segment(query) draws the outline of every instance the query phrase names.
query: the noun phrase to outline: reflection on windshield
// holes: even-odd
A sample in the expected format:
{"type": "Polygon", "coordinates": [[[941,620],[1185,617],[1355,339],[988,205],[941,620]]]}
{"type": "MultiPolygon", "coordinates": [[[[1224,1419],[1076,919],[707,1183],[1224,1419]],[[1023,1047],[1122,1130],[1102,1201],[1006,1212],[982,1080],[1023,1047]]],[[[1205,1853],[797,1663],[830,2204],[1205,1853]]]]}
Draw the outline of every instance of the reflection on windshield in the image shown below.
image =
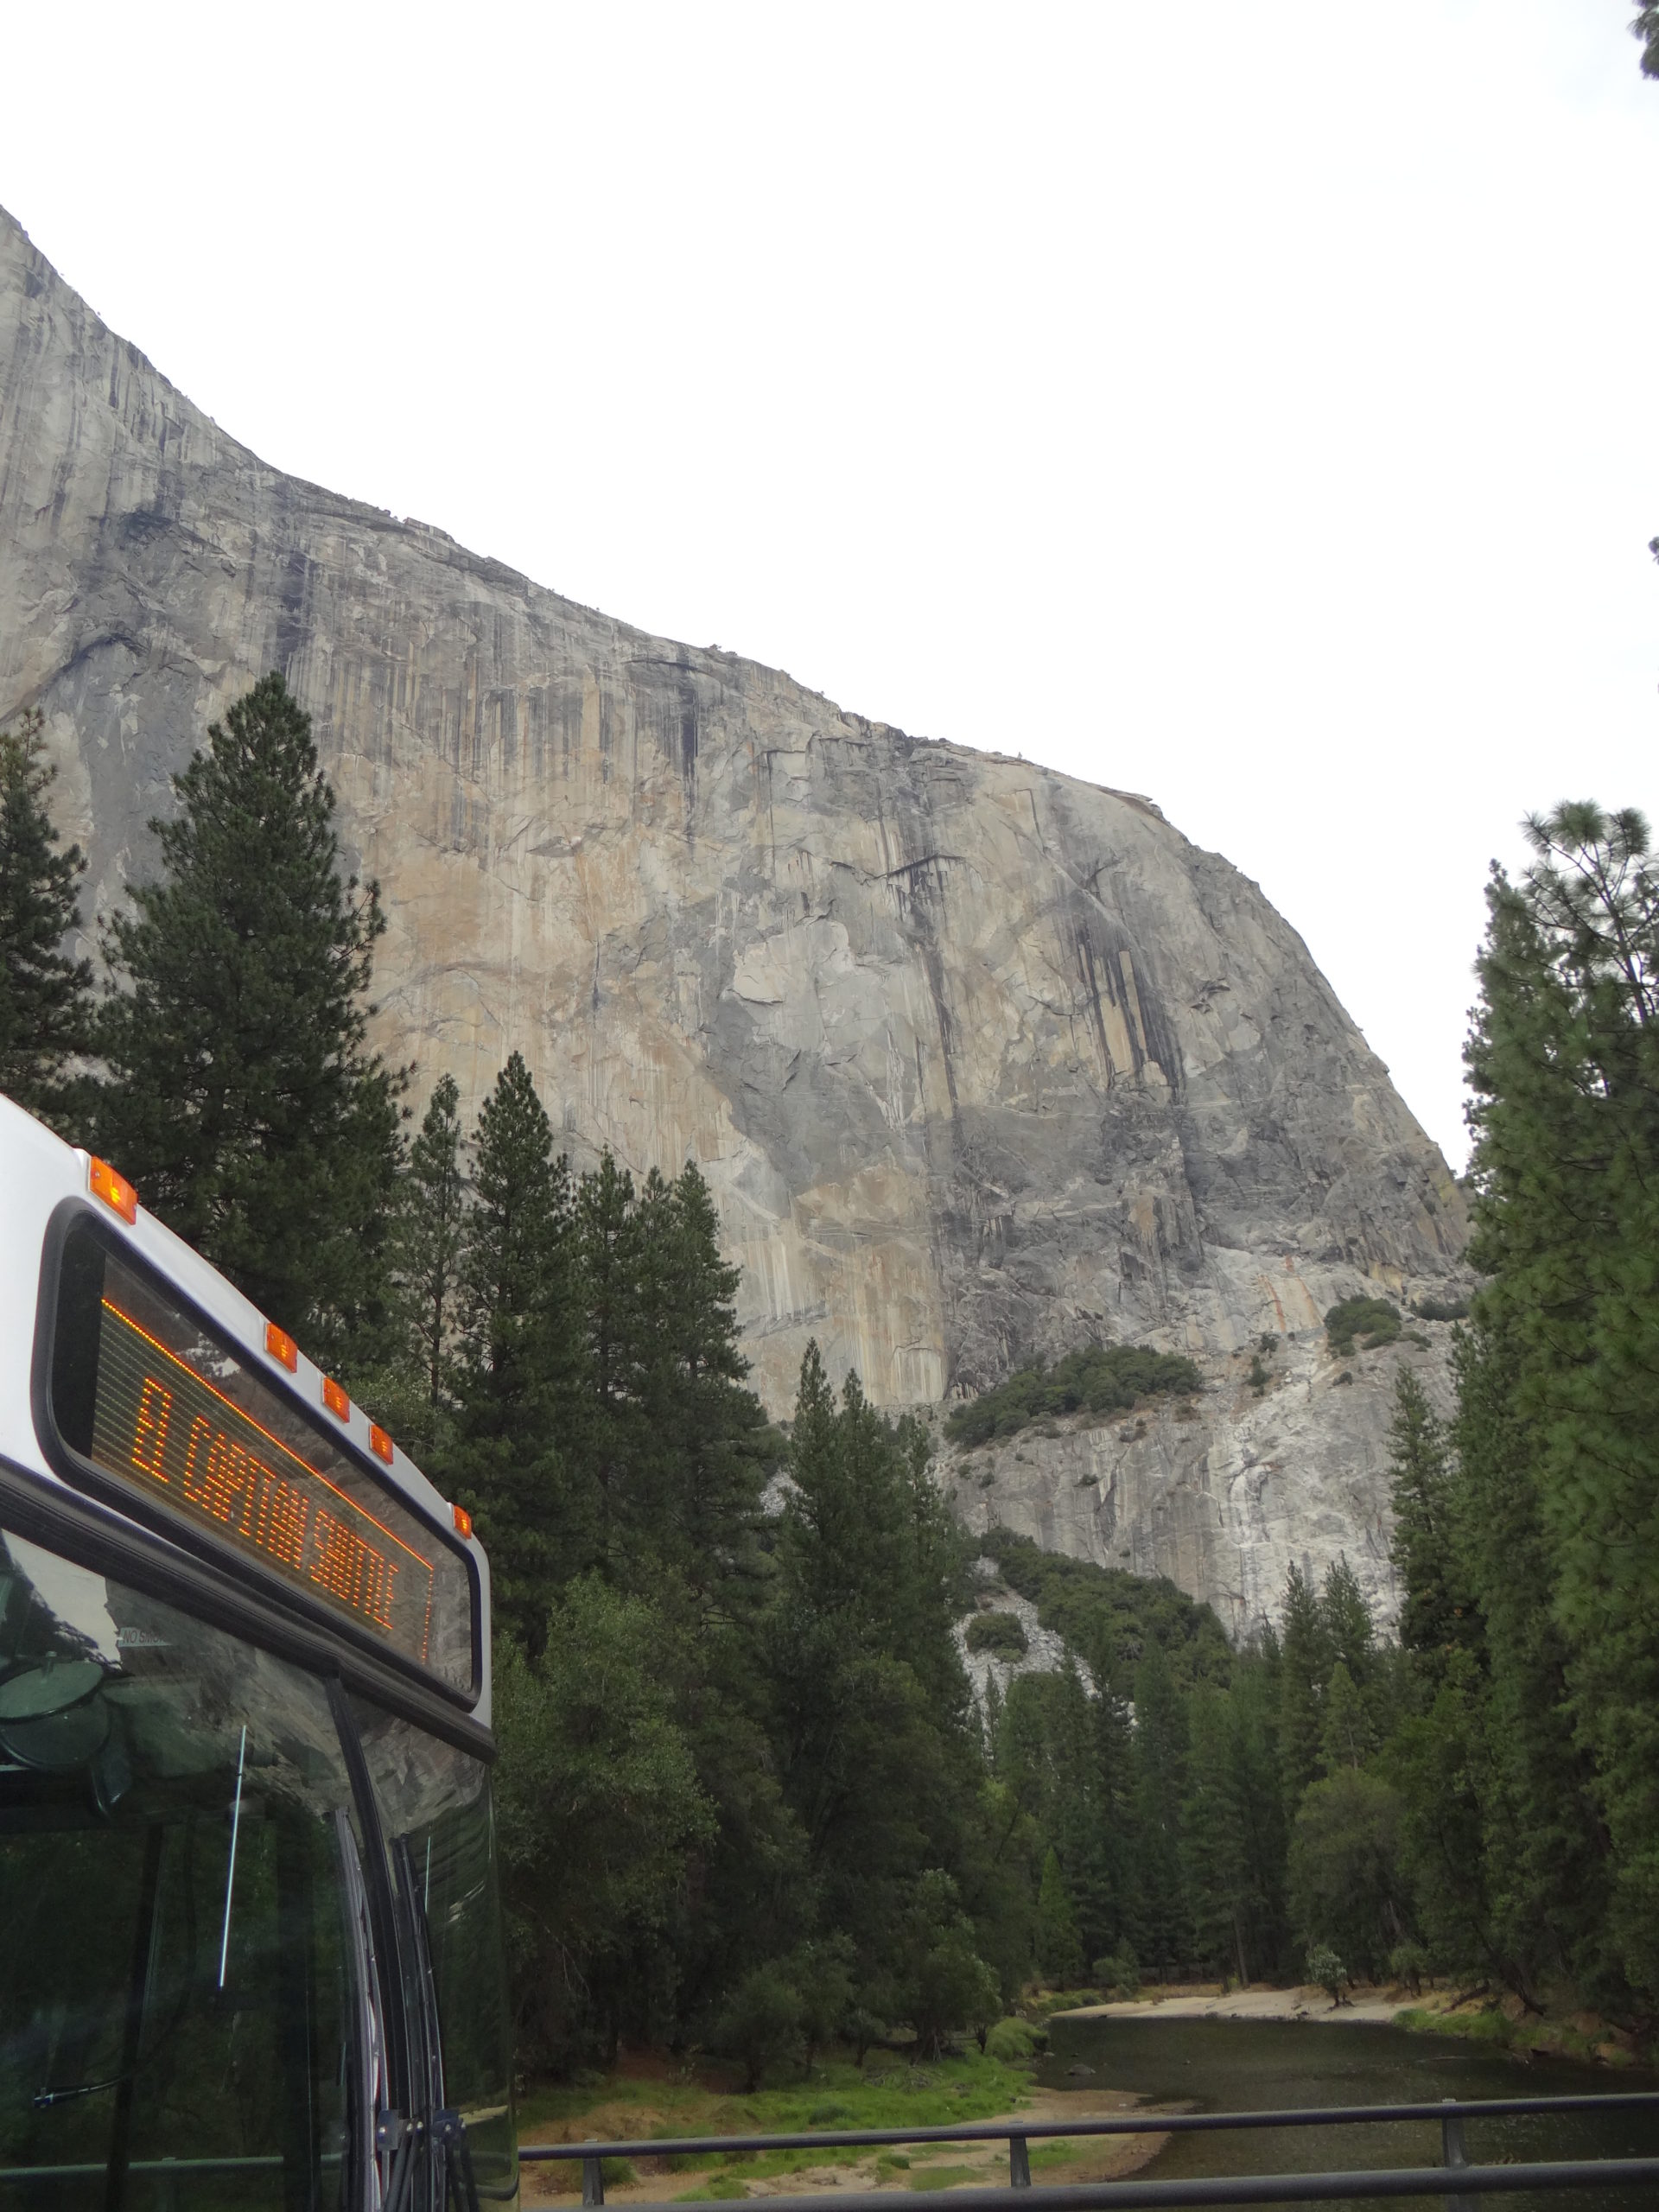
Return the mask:
{"type": "Polygon", "coordinates": [[[354,1698],[352,1707],[365,1751],[401,1904],[415,1933],[413,1973],[429,1968],[435,1990],[442,2047],[429,2055],[432,2102],[458,2109],[466,2125],[480,2198],[516,2202],[517,2158],[511,2091],[511,2042],[503,2000],[505,1980],[491,1800],[483,1763],[354,1698]]]}
{"type": "Polygon", "coordinates": [[[349,1784],[324,1690],[312,1677],[168,1605],[8,1538],[0,1550],[0,2197],[62,2211],[170,2204],[180,2212],[321,2212],[347,2205],[358,2193],[349,2159],[366,2062],[353,1987],[341,1851],[349,1849],[349,1784]]]}

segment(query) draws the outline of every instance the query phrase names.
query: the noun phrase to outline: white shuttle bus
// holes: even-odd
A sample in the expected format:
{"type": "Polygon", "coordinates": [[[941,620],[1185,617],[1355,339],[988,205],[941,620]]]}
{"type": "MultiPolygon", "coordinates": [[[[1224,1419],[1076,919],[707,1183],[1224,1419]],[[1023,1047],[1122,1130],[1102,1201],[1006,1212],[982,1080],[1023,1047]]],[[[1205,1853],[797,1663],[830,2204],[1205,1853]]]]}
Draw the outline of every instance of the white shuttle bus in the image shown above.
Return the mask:
{"type": "Polygon", "coordinates": [[[292,1340],[140,1205],[126,1180],[0,1098],[0,2205],[32,2212],[461,2212],[518,2201],[511,2063],[491,1802],[488,1570],[468,1522],[292,1340]]]}

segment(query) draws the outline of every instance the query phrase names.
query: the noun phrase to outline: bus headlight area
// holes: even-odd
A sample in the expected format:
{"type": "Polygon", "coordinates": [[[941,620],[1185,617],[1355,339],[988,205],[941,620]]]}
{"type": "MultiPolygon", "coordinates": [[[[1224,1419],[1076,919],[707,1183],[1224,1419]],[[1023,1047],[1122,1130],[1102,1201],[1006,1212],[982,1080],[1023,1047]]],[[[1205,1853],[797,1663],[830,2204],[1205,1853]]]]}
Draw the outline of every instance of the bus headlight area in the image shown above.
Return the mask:
{"type": "Polygon", "coordinates": [[[178,2212],[415,2212],[518,2202],[510,2048],[489,1781],[487,1567],[451,1508],[402,1456],[370,1447],[366,1416],[327,1419],[315,1370],[270,1357],[264,1318],[135,1204],[130,1216],[92,1187],[87,1160],[0,1099],[0,2202],[178,2212]]]}

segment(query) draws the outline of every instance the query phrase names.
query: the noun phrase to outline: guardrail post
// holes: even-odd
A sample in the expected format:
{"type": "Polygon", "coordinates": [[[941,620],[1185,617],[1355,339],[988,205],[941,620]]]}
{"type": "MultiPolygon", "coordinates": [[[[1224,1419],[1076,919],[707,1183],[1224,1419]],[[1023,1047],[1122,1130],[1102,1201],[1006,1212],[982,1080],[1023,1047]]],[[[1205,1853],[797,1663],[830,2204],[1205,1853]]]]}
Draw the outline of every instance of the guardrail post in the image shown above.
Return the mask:
{"type": "Polygon", "coordinates": [[[1011,2134],[1009,2138],[1009,2179],[1011,2187],[1031,2187],[1031,2179],[1027,2140],[1023,2134],[1011,2134]]]}
{"type": "Polygon", "coordinates": [[[596,2157],[585,2157],[582,2160],[582,2202],[584,2207],[603,2206],[605,2201],[601,2160],[596,2157]]]}
{"type": "MultiPolygon", "coordinates": [[[[1455,2172],[1467,2164],[1463,2133],[1463,2115],[1449,2112],[1442,2118],[1442,2162],[1448,2171],[1455,2172]]],[[[1466,2193],[1453,2191],[1447,2194],[1445,2200],[1446,2212],[1477,2212],[1476,2199],[1466,2193]]],[[[1443,2102],[1452,2104],[1455,2100],[1446,2099],[1443,2102]]]]}

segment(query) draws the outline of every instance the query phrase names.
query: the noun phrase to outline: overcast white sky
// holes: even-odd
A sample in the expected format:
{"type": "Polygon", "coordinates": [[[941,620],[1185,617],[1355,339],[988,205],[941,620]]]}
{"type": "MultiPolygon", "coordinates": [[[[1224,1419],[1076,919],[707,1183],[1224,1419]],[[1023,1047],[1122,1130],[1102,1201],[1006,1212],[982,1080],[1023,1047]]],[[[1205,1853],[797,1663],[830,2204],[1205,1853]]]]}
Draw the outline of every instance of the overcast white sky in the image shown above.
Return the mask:
{"type": "Polygon", "coordinates": [[[1453,1165],[1465,1160],[1459,1056],[1488,858],[1517,859],[1519,816],[1568,794],[1659,809],[1659,574],[1644,549],[1659,528],[1658,86],[1640,79],[1630,0],[1144,0],[1081,5],[452,5],[117,6],[6,9],[0,196],[69,281],[200,405],[274,464],[448,531],[569,595],[671,636],[741,650],[873,716],[1153,795],[1183,830],[1239,863],[1290,918],[1453,1165]]]}

